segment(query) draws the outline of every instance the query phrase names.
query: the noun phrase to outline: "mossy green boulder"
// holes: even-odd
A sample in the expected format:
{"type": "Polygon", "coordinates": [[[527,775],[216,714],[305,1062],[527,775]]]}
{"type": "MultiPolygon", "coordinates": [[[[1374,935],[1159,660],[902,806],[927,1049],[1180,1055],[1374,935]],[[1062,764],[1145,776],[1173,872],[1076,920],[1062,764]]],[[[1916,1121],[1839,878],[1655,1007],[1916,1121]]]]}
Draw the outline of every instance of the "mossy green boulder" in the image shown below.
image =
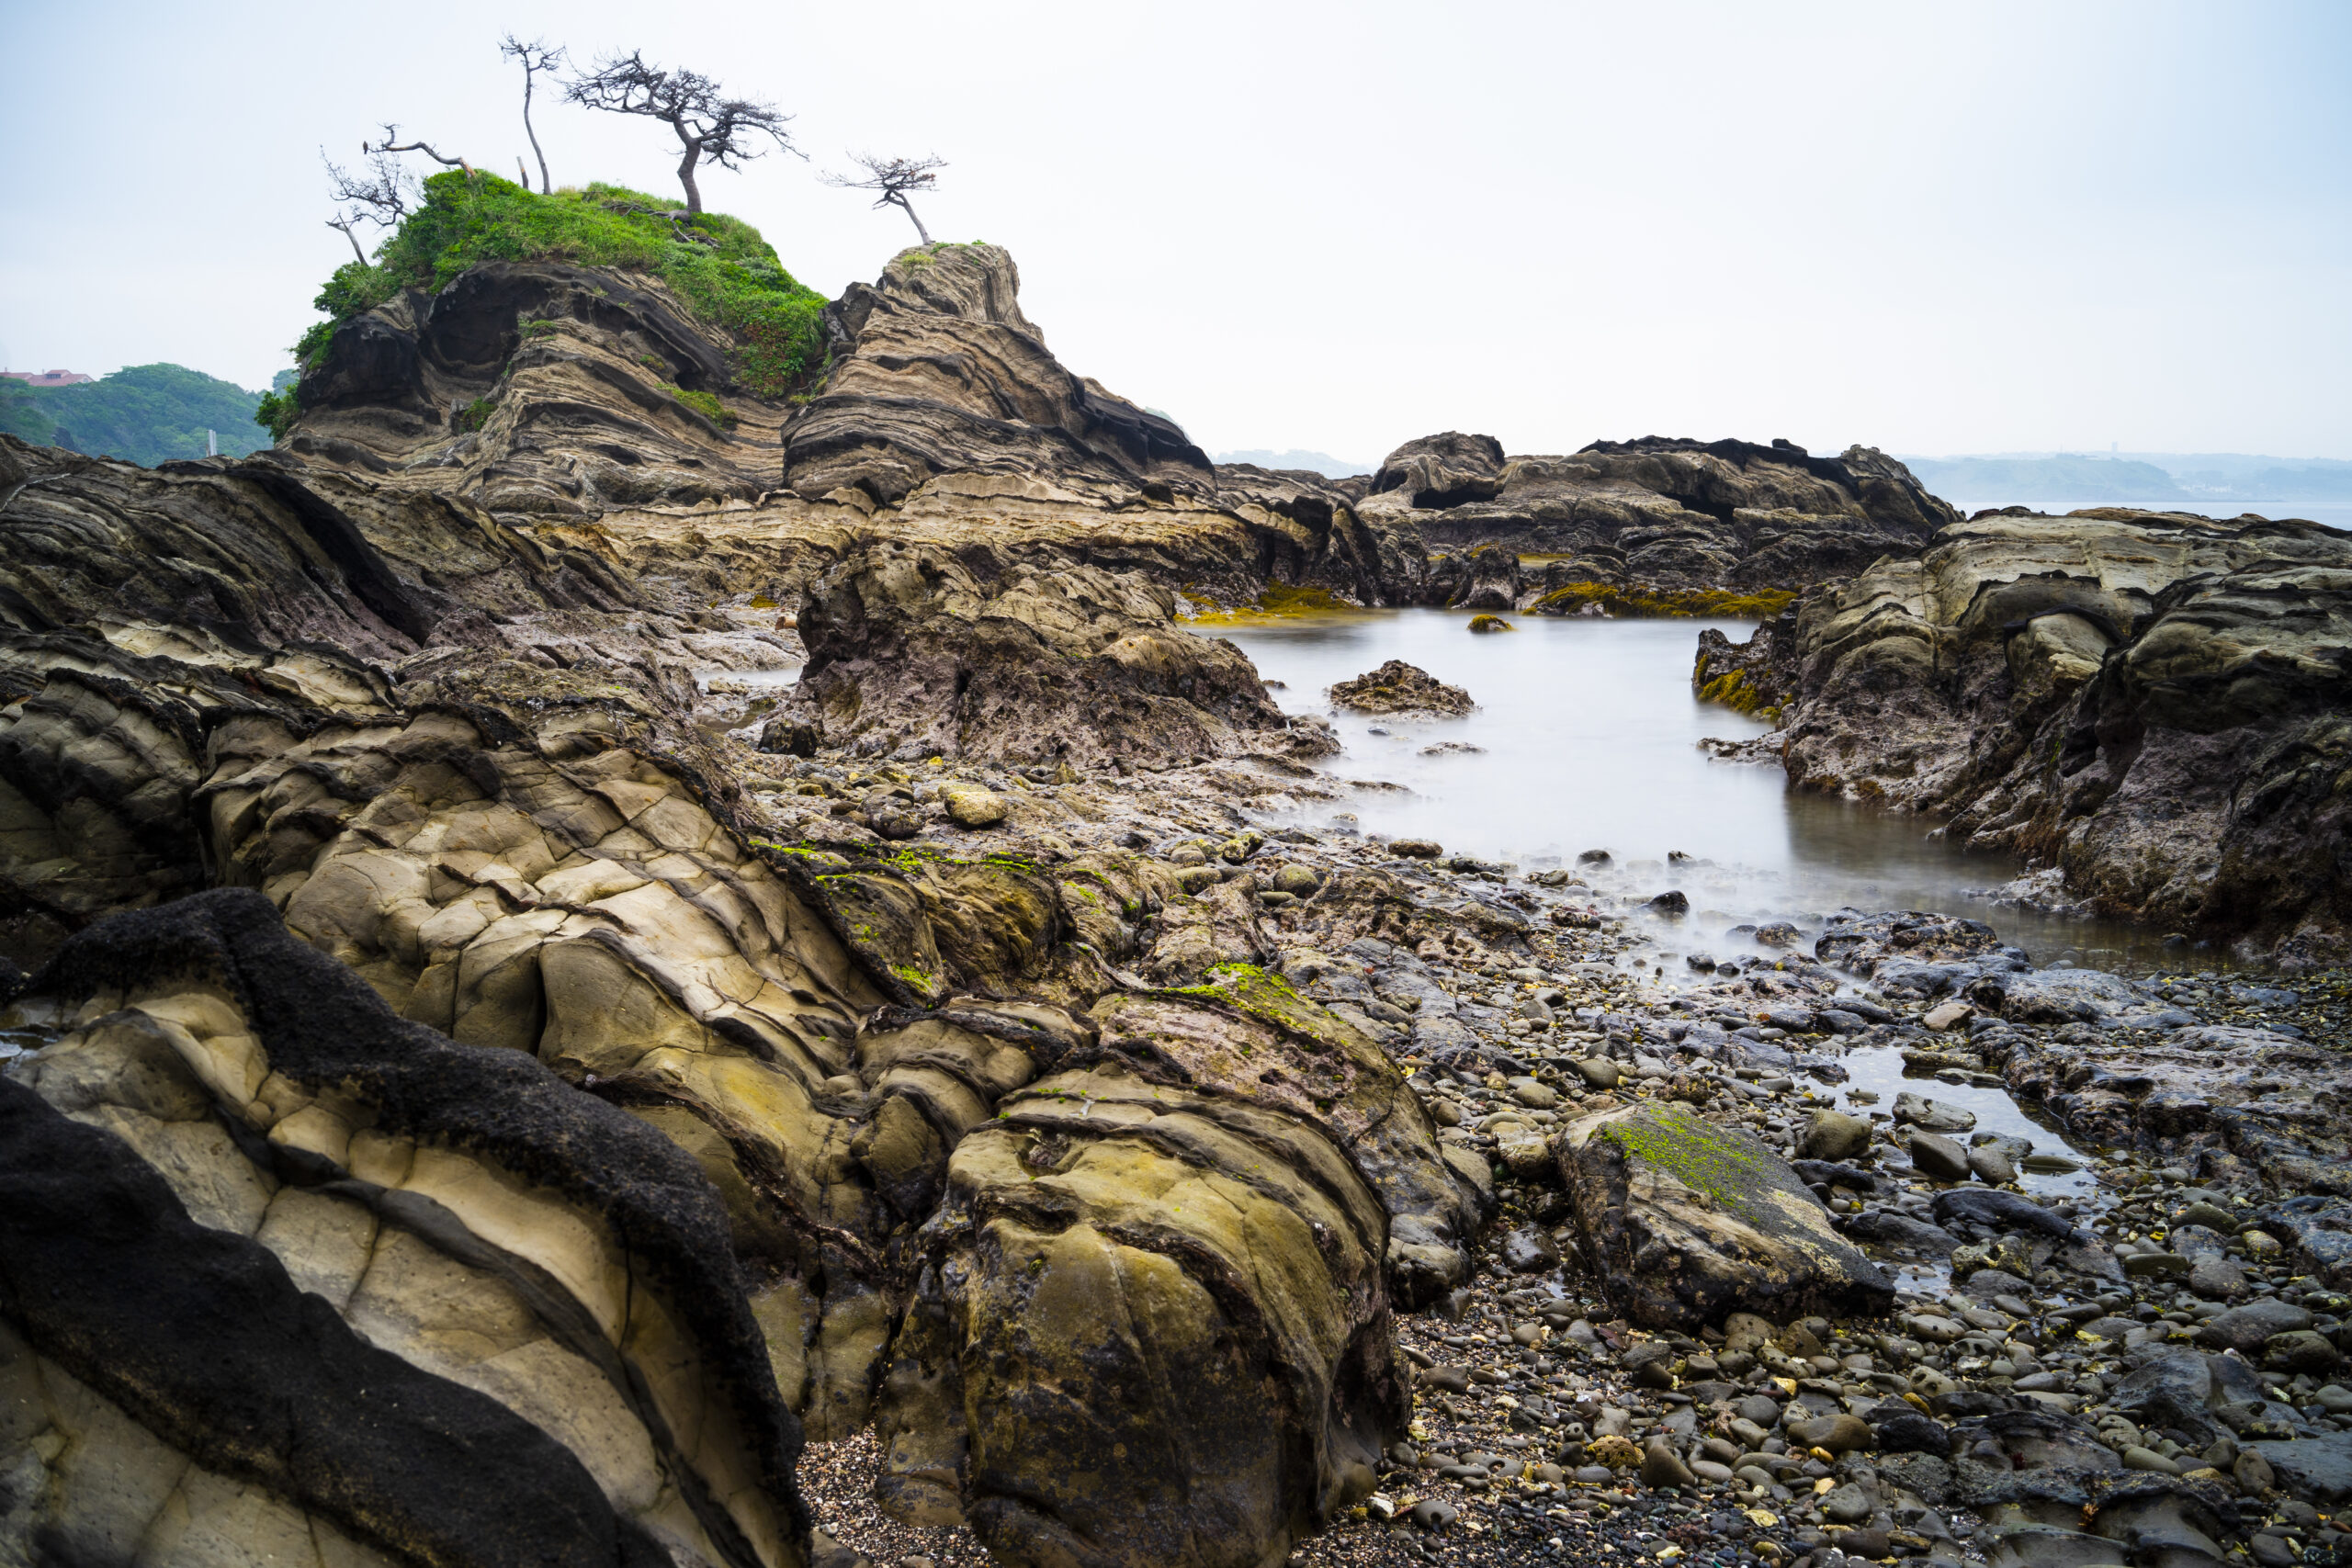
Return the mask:
{"type": "Polygon", "coordinates": [[[1872,1314],[1892,1305],[1893,1285],[1882,1271],[1832,1228],[1826,1213],[1787,1164],[1745,1131],[1714,1122],[1679,1102],[1645,1101],[1584,1118],[1567,1127],[1557,1143],[1560,1168],[1589,1258],[1618,1310],[1644,1327],[1693,1330],[1746,1311],[1784,1322],[1798,1314],[1872,1314]]]}

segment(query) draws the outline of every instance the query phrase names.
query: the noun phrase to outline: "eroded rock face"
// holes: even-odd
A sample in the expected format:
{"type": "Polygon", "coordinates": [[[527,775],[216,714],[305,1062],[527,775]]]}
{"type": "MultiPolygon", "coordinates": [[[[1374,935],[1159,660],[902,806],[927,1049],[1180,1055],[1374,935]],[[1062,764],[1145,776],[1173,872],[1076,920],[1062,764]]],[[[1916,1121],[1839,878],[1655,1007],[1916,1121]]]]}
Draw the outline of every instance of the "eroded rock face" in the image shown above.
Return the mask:
{"type": "Polygon", "coordinates": [[[1804,607],[1797,632],[1803,688],[1781,750],[1798,785],[1954,816],[1952,832],[2062,869],[2068,892],[2097,909],[2202,936],[2244,939],[2248,951],[2305,964],[2344,953],[2351,829],[2339,780],[2352,740],[2345,672],[2352,649],[2352,539],[2301,523],[2228,523],[2169,514],[2097,510],[2061,518],[1995,513],[1944,529],[1921,558],[1890,558],[1804,607]]]}
{"type": "Polygon", "coordinates": [[[1559,1165],[1589,1255],[1615,1303],[1636,1324],[1694,1332],[1737,1311],[1782,1319],[1809,1313],[1871,1314],[1885,1310],[1893,1300],[1893,1282],[1831,1227],[1827,1213],[1794,1172],[1753,1136],[1669,1101],[1644,1101],[1599,1112],[1569,1124],[1557,1141],[1559,1165]]]}
{"type": "MultiPolygon", "coordinates": [[[[933,756],[1102,765],[1206,757],[1248,745],[1290,748],[1293,730],[1244,655],[1227,640],[1199,637],[1175,622],[1173,596],[1143,577],[1072,564],[1049,572],[1023,568],[996,581],[984,581],[944,549],[880,544],[854,555],[814,587],[798,623],[811,657],[800,685],[828,744],[916,759],[933,756]]],[[[1330,748],[1317,732],[1299,731],[1309,754],[1330,748]]]]}
{"type": "MultiPolygon", "coordinates": [[[[1883,554],[1915,554],[1936,527],[1959,519],[1948,506],[1927,493],[1900,464],[1869,448],[1852,448],[1840,459],[1815,458],[1788,443],[1694,442],[1651,437],[1626,443],[1598,442],[1569,457],[1505,457],[1492,438],[1450,433],[1407,444],[1386,460],[1357,511],[1367,520],[1409,518],[1433,546],[1500,545],[1511,553],[1555,557],[1518,592],[1519,607],[1544,607],[1544,594],[1582,585],[1668,589],[1793,589],[1849,575],[1883,554]]],[[[1577,593],[1559,592],[1553,604],[1566,613],[1585,601],[1577,593]]]]}
{"type": "Polygon", "coordinates": [[[113,1517],[170,1519],[175,1498],[215,1529],[232,1506],[254,1517],[175,1561],[243,1561],[262,1536],[315,1519],[399,1561],[515,1562],[551,1551],[585,1562],[786,1564],[806,1561],[808,1526],[791,1481],[799,1438],[743,1288],[719,1201],[687,1155],[639,1121],[572,1089],[524,1053],[465,1047],[394,1015],[350,970],[288,935],[266,898],[229,890],[101,922],[70,942],[14,1000],[17,1021],[56,1031],[55,1042],[13,1065],[0,1092],[8,1245],[0,1248],[0,1306],[16,1352],[4,1373],[68,1431],[93,1433],[121,1460],[117,1473],[84,1456],[40,1493],[58,1530],[80,1534],[113,1517]]]}

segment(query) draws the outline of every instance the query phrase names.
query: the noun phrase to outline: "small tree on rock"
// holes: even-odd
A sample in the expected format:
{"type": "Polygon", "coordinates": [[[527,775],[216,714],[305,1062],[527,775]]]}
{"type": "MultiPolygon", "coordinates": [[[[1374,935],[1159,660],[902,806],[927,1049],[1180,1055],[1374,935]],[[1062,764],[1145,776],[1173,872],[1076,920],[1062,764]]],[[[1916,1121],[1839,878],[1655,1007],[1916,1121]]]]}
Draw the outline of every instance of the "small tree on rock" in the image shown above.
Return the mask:
{"type": "Polygon", "coordinates": [[[869,190],[880,193],[874,209],[895,205],[905,211],[917,229],[922,243],[931,244],[930,237],[908,197],[910,191],[935,189],[937,170],[947,165],[935,155],[921,159],[895,158],[885,159],[867,153],[851,153],[852,160],[868,172],[864,179],[828,173],[823,182],[837,188],[869,190]]]}
{"type": "Polygon", "coordinates": [[[368,160],[356,175],[326,157],[322,147],[322,158],[330,178],[331,195],[339,206],[338,215],[326,220],[328,226],[341,231],[351,244],[357,261],[364,266],[368,260],[355,231],[361,222],[382,228],[394,228],[404,220],[422,195],[416,182],[389,152],[362,145],[368,160]]]}
{"type": "Polygon", "coordinates": [[[647,117],[671,126],[684,151],[678,170],[690,214],[704,210],[695,172],[704,160],[731,171],[741,161],[760,156],[759,138],[772,138],[782,150],[800,156],[785,128],[790,118],[767,103],[725,96],[722,87],[711,78],[683,69],[670,71],[644,62],[639,51],[625,56],[608,57],[593,72],[567,85],[566,98],[589,108],[647,117]]]}
{"type": "MultiPolygon", "coordinates": [[[[565,62],[567,51],[561,46],[549,48],[541,39],[522,42],[510,33],[503,38],[499,45],[502,54],[518,62],[525,70],[525,87],[522,114],[526,134],[538,164],[541,179],[541,194],[551,194],[551,184],[543,151],[537,140],[530,115],[535,75],[543,72],[551,74],[565,62]]],[[[527,191],[527,176],[523,183],[527,191]]]]}

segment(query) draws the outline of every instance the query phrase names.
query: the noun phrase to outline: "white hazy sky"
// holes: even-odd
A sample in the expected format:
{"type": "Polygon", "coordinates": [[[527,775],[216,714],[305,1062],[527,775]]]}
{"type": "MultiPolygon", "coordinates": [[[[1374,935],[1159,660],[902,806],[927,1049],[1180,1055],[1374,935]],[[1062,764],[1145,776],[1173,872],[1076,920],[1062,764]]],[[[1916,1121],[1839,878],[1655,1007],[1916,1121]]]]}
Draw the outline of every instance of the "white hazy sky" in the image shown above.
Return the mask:
{"type": "MultiPolygon", "coordinates": [[[[1448,427],[1492,433],[1516,452],[1656,432],[1936,452],[2061,447],[2352,454],[2352,5],[2263,3],[1723,5],[924,4],[839,6],[476,4],[447,12],[313,4],[1,4],[0,355],[15,369],[177,361],[255,387],[281,367],[345,242],[328,229],[319,146],[347,161],[381,118],[501,170],[524,150],[516,75],[493,47],[502,30],[693,66],[788,109],[812,163],[777,156],[703,180],[708,204],[758,223],[793,272],[826,293],[874,274],[913,234],[902,217],[816,181],[850,149],[939,153],[952,164],[923,214],[936,236],[1005,243],[1022,265],[1024,306],[1068,366],[1177,416],[1205,447],[1304,446],[1371,461],[1409,436],[1448,427]]],[[[557,178],[675,189],[664,130],[542,101],[537,122],[557,178]]]]}

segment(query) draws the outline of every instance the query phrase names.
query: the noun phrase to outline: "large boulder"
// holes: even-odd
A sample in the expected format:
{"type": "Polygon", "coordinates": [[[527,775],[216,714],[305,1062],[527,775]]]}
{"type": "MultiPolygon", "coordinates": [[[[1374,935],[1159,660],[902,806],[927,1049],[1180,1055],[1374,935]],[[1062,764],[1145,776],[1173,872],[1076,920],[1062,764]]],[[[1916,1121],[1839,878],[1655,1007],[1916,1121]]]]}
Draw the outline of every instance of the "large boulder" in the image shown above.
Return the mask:
{"type": "Polygon", "coordinates": [[[881,542],[855,553],[814,585],[798,624],[811,656],[799,687],[829,746],[851,746],[862,753],[1109,765],[1114,761],[1160,764],[1221,754],[1245,746],[1329,749],[1312,727],[1297,728],[1275,705],[1248,659],[1230,641],[1196,637],[1175,621],[1173,595],[1142,577],[1069,563],[1052,572],[1023,567],[996,581],[984,580],[946,549],[881,542]]]}
{"type": "Polygon", "coordinates": [[[1864,1314],[1882,1311],[1893,1303],[1893,1283],[1830,1225],[1828,1213],[1792,1169],[1747,1131],[1718,1123],[1678,1102],[1645,1101],[1589,1115],[1567,1125],[1557,1141],[1559,1167],[1589,1257],[1613,1305],[1644,1326],[1693,1330],[1746,1311],[1783,1321],[1804,1314],[1864,1314]]]}
{"type": "Polygon", "coordinates": [[[1471,712],[1476,705],[1465,690],[1439,681],[1420,667],[1392,659],[1370,672],[1335,683],[1328,692],[1335,705],[1374,716],[1458,716],[1471,712]]]}

